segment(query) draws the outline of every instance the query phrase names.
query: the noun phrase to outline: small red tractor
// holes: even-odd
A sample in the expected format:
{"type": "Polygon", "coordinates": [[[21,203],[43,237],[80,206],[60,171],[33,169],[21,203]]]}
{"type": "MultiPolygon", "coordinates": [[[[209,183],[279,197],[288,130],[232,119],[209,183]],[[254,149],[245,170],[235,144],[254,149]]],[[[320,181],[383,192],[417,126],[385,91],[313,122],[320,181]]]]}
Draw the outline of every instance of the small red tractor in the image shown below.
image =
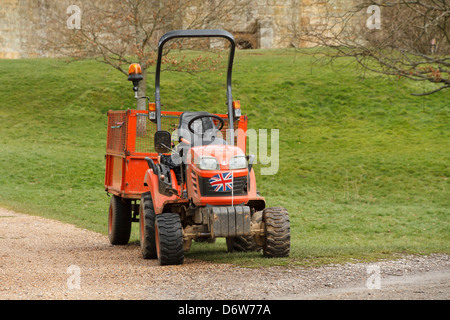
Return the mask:
{"type": "MultiPolygon", "coordinates": [[[[149,110],[108,111],[108,119],[105,188],[108,194],[112,194],[109,211],[108,228],[109,239],[112,245],[124,245],[129,242],[132,222],[140,222],[140,246],[144,259],[158,259],[160,265],[183,264],[185,254],[190,248],[192,240],[213,242],[217,237],[225,237],[228,251],[253,251],[262,249],[265,257],[288,257],[290,249],[290,224],[287,210],[280,207],[266,207],[265,200],[257,190],[253,164],[254,156],[245,154],[246,144],[247,116],[241,114],[240,101],[233,101],[231,89],[232,68],[235,50],[235,40],[229,32],[222,30],[176,30],[164,34],[159,42],[155,81],[155,103],[149,103],[149,110]],[[201,37],[217,37],[226,39],[230,44],[227,75],[227,114],[211,114],[207,112],[177,112],[161,111],[160,88],[160,75],[164,44],[175,38],[196,38],[201,37]],[[177,143],[172,143],[173,139],[170,130],[178,136],[177,143]],[[224,132],[228,135],[226,140],[220,138],[224,132]]],[[[139,64],[131,64],[129,71],[129,80],[133,81],[135,96],[138,100],[137,87],[142,77],[139,64]]]]}

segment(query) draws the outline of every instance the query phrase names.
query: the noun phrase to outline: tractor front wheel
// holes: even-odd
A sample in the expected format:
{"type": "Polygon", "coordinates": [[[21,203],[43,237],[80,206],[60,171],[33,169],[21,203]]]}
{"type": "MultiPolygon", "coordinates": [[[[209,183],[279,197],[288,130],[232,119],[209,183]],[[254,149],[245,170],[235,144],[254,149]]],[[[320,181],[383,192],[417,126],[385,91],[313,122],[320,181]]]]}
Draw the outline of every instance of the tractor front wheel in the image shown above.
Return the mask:
{"type": "Polygon", "coordinates": [[[288,212],[285,208],[276,207],[265,208],[263,212],[263,219],[265,226],[266,241],[263,247],[263,254],[267,257],[285,257],[289,256],[290,248],[290,224],[288,212]]]}
{"type": "Polygon", "coordinates": [[[156,225],[155,236],[157,256],[160,265],[173,265],[182,264],[184,260],[183,235],[183,232],[179,215],[175,213],[164,213],[156,215],[156,225]]]}
{"type": "Polygon", "coordinates": [[[108,222],[108,234],[111,245],[124,245],[128,244],[130,238],[132,217],[131,216],[131,203],[130,201],[117,196],[113,195],[110,202],[108,222]]]}

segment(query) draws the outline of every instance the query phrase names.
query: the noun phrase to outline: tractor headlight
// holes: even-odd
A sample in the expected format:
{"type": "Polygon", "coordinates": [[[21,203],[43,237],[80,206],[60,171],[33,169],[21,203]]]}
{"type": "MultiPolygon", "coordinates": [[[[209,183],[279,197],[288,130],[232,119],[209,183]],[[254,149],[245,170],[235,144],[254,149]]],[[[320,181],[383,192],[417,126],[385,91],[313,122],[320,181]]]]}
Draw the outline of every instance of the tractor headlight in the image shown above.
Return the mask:
{"type": "Polygon", "coordinates": [[[218,161],[216,158],[212,157],[200,157],[199,159],[198,166],[200,169],[205,170],[220,170],[220,166],[218,161]]]}
{"type": "Polygon", "coordinates": [[[229,161],[229,169],[245,169],[247,166],[247,161],[245,156],[243,155],[239,155],[237,156],[231,157],[229,161]]]}

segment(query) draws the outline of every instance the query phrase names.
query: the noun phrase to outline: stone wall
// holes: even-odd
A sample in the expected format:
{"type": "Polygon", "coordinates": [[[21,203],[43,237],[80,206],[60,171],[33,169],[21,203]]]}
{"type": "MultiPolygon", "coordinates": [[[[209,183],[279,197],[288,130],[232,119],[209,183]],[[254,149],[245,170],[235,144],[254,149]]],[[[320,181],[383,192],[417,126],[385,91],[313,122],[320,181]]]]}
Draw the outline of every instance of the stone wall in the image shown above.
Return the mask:
{"type": "Polygon", "coordinates": [[[26,11],[26,1],[16,0],[2,0],[0,6],[0,58],[11,58],[9,59],[19,58],[26,53],[24,47],[24,37],[26,36],[27,32],[19,22],[21,19],[21,12],[26,11]]]}
{"type": "Polygon", "coordinates": [[[42,50],[38,44],[45,39],[45,15],[43,13],[48,8],[44,0],[0,0],[0,58],[13,59],[28,57],[39,57],[48,56],[42,50]]]}
{"type": "MultiPolygon", "coordinates": [[[[347,0],[253,0],[250,6],[237,15],[230,17],[225,22],[215,21],[213,27],[226,29],[232,32],[241,48],[272,48],[305,47],[312,45],[304,40],[300,41],[296,36],[307,26],[320,26],[330,9],[336,12],[343,12],[353,1],[347,0]]],[[[12,58],[52,56],[47,51],[37,48],[42,48],[42,42],[45,42],[45,12],[48,8],[48,0],[0,0],[0,58],[12,58]]],[[[181,26],[188,25],[189,17],[188,15],[182,18],[181,26]]],[[[71,1],[75,3],[80,1],[71,1]]]]}
{"type": "MultiPolygon", "coordinates": [[[[307,47],[314,45],[304,39],[300,40],[298,36],[306,27],[310,28],[321,27],[330,22],[329,18],[335,16],[341,16],[346,12],[350,10],[355,3],[355,0],[253,0],[248,7],[225,22],[219,22],[212,27],[221,28],[231,31],[242,48],[268,48],[307,47]]],[[[189,14],[184,17],[184,26],[189,25],[189,14]]]]}

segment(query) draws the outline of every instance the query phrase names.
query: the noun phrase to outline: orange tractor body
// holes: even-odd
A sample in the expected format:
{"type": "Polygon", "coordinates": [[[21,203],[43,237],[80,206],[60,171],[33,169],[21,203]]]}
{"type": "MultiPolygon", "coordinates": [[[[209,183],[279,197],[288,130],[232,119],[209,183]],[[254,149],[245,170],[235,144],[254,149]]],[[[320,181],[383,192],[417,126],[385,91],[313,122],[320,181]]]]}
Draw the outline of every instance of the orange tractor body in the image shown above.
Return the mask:
{"type": "MultiPolygon", "coordinates": [[[[231,93],[231,75],[235,46],[234,39],[230,33],[222,30],[179,30],[167,33],[160,39],[155,82],[155,103],[149,103],[149,110],[108,111],[108,124],[105,183],[105,190],[112,194],[108,219],[108,231],[110,242],[114,245],[123,245],[129,242],[132,222],[140,222],[140,242],[142,254],[145,259],[157,258],[162,265],[183,263],[184,253],[189,250],[192,241],[213,241],[220,236],[226,238],[228,251],[245,251],[262,250],[265,255],[271,257],[287,257],[290,249],[290,232],[289,217],[286,209],[278,207],[266,208],[265,200],[257,190],[253,162],[254,156],[245,154],[246,146],[247,116],[240,114],[240,101],[233,101],[231,93]],[[222,37],[230,41],[230,52],[227,82],[227,114],[211,114],[207,112],[174,112],[162,111],[159,93],[159,82],[163,45],[172,38],[222,37]],[[174,134],[178,140],[177,144],[172,143],[174,134]]],[[[134,64],[130,67],[129,80],[133,82],[137,100],[144,97],[137,97],[137,85],[142,78],[139,65],[134,64]]]]}

